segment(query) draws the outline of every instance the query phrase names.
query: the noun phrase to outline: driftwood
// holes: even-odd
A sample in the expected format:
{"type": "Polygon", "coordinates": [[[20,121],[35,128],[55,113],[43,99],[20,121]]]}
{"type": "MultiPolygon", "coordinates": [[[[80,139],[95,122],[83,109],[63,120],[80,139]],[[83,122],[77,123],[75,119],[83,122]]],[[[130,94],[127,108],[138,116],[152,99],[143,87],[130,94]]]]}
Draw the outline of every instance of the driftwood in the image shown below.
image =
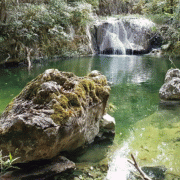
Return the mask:
{"type": "Polygon", "coordinates": [[[147,176],[141,169],[137,163],[132,153],[131,156],[133,160],[133,162],[130,160],[128,160],[129,163],[133,165],[140,174],[143,180],[153,180],[147,176]]]}

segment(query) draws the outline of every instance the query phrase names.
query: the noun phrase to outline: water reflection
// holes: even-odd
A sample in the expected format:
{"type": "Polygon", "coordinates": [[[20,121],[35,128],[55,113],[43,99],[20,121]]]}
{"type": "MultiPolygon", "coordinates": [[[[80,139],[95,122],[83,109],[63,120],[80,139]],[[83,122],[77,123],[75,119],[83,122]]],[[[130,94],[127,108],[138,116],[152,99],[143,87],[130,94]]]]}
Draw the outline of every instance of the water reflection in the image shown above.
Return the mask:
{"type": "Polygon", "coordinates": [[[98,69],[100,69],[108,78],[115,85],[123,83],[135,83],[137,84],[145,82],[155,77],[156,78],[162,71],[163,75],[167,69],[168,69],[166,61],[159,61],[159,59],[154,58],[147,56],[132,56],[122,55],[120,56],[116,55],[104,56],[106,55],[103,55],[99,56],[99,65],[98,69]],[[157,74],[157,72],[159,65],[161,68],[157,74]]]}

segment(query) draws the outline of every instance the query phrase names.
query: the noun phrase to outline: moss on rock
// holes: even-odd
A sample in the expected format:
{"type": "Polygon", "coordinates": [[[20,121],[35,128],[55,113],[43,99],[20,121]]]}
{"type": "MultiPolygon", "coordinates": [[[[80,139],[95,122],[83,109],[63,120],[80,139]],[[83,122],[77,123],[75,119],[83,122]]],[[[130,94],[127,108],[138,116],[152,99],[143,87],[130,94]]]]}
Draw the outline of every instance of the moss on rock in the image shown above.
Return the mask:
{"type": "Polygon", "coordinates": [[[39,109],[53,109],[54,113],[49,116],[54,120],[54,122],[60,125],[64,124],[68,121],[69,117],[74,116],[78,117],[82,115],[82,111],[87,108],[93,105],[100,103],[106,102],[109,96],[110,89],[107,83],[106,77],[102,75],[98,72],[93,73],[85,77],[76,77],[73,73],[69,72],[61,72],[56,69],[49,69],[35,78],[35,79],[28,83],[18,96],[11,102],[5,110],[8,111],[13,108],[14,101],[22,99],[24,101],[30,102],[39,109]]]}
{"type": "Polygon", "coordinates": [[[51,115],[51,117],[54,121],[56,124],[61,125],[65,124],[68,119],[70,115],[69,111],[64,108],[59,104],[55,104],[53,107],[54,111],[54,114],[51,115]]]}

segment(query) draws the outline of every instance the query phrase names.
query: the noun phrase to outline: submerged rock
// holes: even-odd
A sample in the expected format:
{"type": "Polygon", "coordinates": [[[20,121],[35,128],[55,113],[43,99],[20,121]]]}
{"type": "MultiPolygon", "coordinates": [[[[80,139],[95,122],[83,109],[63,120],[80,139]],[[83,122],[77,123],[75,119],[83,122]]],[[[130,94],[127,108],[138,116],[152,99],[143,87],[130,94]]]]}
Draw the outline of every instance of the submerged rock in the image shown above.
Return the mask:
{"type": "MultiPolygon", "coordinates": [[[[143,172],[144,173],[151,179],[154,180],[164,180],[165,178],[165,173],[167,169],[168,168],[166,168],[163,166],[145,166],[140,168],[143,172]]],[[[136,173],[137,169],[134,173],[134,171],[130,172],[130,173],[129,179],[133,179],[140,180],[143,178],[140,176],[138,176],[140,175],[136,173]]]]}
{"type": "Polygon", "coordinates": [[[167,170],[167,168],[163,166],[150,166],[152,167],[148,166],[145,166],[141,168],[143,172],[144,172],[150,177],[154,180],[161,180],[165,179],[165,173],[167,170]]]}
{"type": "Polygon", "coordinates": [[[166,74],[165,78],[165,82],[162,86],[159,91],[159,95],[162,100],[180,100],[180,70],[178,69],[170,69],[166,74]]]}
{"type": "Polygon", "coordinates": [[[72,151],[86,144],[91,143],[99,132],[99,123],[103,116],[109,95],[110,88],[107,84],[106,77],[96,71],[91,73],[85,77],[78,77],[69,72],[61,72],[56,69],[48,69],[30,82],[26,86],[17,97],[15,97],[2,114],[0,120],[0,149],[2,149],[3,155],[8,155],[10,151],[13,157],[20,157],[16,162],[22,163],[34,160],[45,159],[49,159],[55,156],[62,151],[72,151]]]}

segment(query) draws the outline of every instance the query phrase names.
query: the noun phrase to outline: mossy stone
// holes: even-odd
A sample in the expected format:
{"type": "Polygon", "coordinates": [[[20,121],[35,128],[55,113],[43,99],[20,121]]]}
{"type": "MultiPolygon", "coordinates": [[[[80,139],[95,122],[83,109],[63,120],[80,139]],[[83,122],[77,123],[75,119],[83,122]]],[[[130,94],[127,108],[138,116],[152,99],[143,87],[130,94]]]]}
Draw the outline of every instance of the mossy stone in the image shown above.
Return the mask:
{"type": "Polygon", "coordinates": [[[53,107],[54,111],[55,111],[54,114],[51,115],[51,117],[54,121],[56,124],[62,125],[66,123],[70,115],[69,111],[65,109],[59,104],[55,104],[53,107]]]}
{"type": "MultiPolygon", "coordinates": [[[[107,97],[109,97],[109,91],[111,90],[106,87],[107,82],[106,77],[102,75],[98,72],[99,73],[90,74],[93,76],[79,77],[75,76],[72,72],[61,72],[56,69],[48,69],[42,74],[41,74],[27,84],[26,86],[17,97],[19,99],[23,99],[28,101],[32,100],[33,104],[37,104],[41,108],[46,107],[46,109],[53,109],[54,113],[51,116],[55,123],[61,125],[67,122],[70,116],[74,116],[78,117],[82,115],[83,108],[85,109],[90,106],[107,100],[107,97]]],[[[7,112],[13,108],[13,101],[7,108],[7,112]]]]}

